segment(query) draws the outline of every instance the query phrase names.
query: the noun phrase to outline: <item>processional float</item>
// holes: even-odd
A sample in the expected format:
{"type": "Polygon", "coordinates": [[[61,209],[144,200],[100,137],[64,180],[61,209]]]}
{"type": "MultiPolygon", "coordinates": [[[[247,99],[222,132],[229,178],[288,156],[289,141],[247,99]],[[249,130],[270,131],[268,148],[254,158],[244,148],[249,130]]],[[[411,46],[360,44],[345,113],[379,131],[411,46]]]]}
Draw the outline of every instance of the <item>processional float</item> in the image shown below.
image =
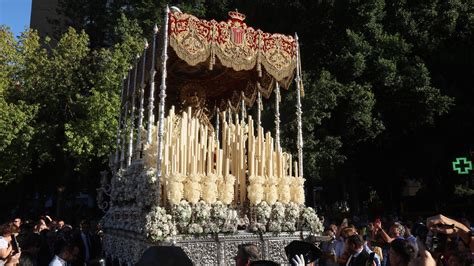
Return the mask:
{"type": "Polygon", "coordinates": [[[254,243],[261,248],[263,258],[281,262],[287,261],[283,247],[293,240],[322,232],[321,222],[313,209],[304,206],[303,147],[300,98],[303,91],[298,37],[266,33],[247,26],[244,22],[245,16],[237,11],[229,12],[230,18],[224,22],[202,20],[174,9],[167,9],[162,28],[155,26],[151,45],[145,44],[142,55],[137,58],[122,84],[121,101],[116,152],[111,162],[112,178],[109,186],[104,183],[103,190],[110,198],[110,203],[101,202],[106,213],[103,219],[105,254],[123,264],[131,264],[137,261],[146,248],[156,245],[179,245],[197,265],[232,265],[239,244],[254,243]],[[282,150],[280,143],[280,88],[288,89],[294,78],[296,85],[297,158],[282,150]],[[275,138],[261,127],[262,96],[268,99],[275,92],[275,138]],[[257,120],[246,113],[257,101],[257,120]]]}

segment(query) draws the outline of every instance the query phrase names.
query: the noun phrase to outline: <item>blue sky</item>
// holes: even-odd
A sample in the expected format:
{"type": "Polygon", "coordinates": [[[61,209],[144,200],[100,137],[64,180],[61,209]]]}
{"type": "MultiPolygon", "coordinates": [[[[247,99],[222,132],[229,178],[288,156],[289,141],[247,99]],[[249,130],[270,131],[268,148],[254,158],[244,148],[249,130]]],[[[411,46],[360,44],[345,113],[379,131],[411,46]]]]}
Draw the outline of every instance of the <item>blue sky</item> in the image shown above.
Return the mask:
{"type": "Polygon", "coordinates": [[[0,24],[8,25],[14,34],[14,36],[18,36],[24,30],[29,27],[30,22],[31,10],[31,0],[0,0],[0,24]]]}

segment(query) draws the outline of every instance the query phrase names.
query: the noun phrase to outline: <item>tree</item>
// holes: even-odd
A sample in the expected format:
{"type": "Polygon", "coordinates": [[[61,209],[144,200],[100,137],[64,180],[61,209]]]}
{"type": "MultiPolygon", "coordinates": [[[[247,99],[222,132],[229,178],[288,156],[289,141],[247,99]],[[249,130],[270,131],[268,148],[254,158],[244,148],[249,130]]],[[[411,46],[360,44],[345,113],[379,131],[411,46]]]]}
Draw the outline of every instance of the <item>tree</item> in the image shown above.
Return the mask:
{"type": "MultiPolygon", "coordinates": [[[[25,175],[31,172],[30,164],[32,160],[32,156],[28,151],[32,137],[34,133],[34,129],[31,124],[37,110],[37,105],[34,104],[30,105],[21,100],[19,101],[13,101],[10,96],[17,90],[21,90],[22,84],[17,80],[10,78],[19,75],[22,70],[18,62],[24,62],[25,58],[23,53],[19,49],[19,45],[15,40],[10,31],[4,27],[0,27],[0,49],[2,52],[0,55],[0,159],[0,184],[7,184],[16,180],[20,177],[25,175]]],[[[28,46],[24,48],[28,51],[28,46]]]]}
{"type": "Polygon", "coordinates": [[[33,174],[42,175],[46,172],[50,182],[57,185],[78,182],[71,177],[79,177],[87,184],[86,176],[93,174],[99,168],[103,169],[109,154],[114,148],[115,135],[119,105],[120,83],[130,65],[130,61],[144,45],[135,39],[125,36],[123,42],[110,49],[90,50],[88,35],[70,28],[54,46],[49,39],[41,40],[35,31],[25,32],[17,43],[6,29],[2,29],[2,47],[5,52],[2,58],[1,95],[2,129],[1,161],[2,165],[2,182],[9,182],[22,177],[34,170],[33,174]]]}

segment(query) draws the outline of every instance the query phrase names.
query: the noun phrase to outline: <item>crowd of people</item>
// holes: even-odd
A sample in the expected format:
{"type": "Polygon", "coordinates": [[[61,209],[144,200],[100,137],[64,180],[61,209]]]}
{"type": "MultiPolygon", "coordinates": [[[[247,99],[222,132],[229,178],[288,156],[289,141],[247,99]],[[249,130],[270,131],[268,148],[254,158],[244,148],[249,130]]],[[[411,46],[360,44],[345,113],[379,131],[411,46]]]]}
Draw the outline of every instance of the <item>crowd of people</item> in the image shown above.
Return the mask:
{"type": "Polygon", "coordinates": [[[372,222],[362,222],[358,221],[358,225],[352,224],[345,218],[339,226],[333,223],[326,226],[324,234],[332,240],[321,243],[322,256],[318,264],[326,266],[349,265],[399,266],[418,265],[434,265],[467,266],[473,265],[474,246],[472,232],[469,221],[465,219],[460,222],[442,215],[438,215],[427,218],[424,222],[420,221],[413,222],[409,221],[404,222],[396,221],[383,221],[376,219],[372,222]]]}
{"type": "Polygon", "coordinates": [[[102,232],[99,225],[83,219],[76,228],[59,219],[55,220],[46,215],[41,217],[35,222],[31,220],[23,221],[18,217],[9,222],[0,225],[0,266],[7,265],[15,265],[34,266],[39,265],[62,266],[69,265],[73,266],[78,265],[99,265],[102,251],[101,247],[102,232]]]}
{"type": "MultiPolygon", "coordinates": [[[[383,221],[377,218],[372,222],[362,222],[356,218],[357,224],[352,224],[345,218],[339,226],[333,223],[326,224],[324,234],[329,240],[320,243],[318,249],[308,238],[306,243],[314,248],[305,247],[302,243],[298,243],[296,248],[285,249],[289,264],[299,266],[309,265],[332,266],[434,266],[438,265],[445,266],[469,266],[474,265],[474,237],[469,222],[465,219],[460,222],[442,215],[436,215],[429,218],[423,222],[419,221],[415,223],[408,221],[403,223],[398,221],[383,221]]],[[[257,246],[250,244],[241,247],[236,258],[236,265],[240,266],[253,265],[278,265],[273,262],[260,260],[260,252],[257,246]]]]}
{"type": "MultiPolygon", "coordinates": [[[[372,222],[363,222],[359,220],[353,224],[346,218],[338,226],[334,223],[329,223],[327,218],[324,234],[327,240],[318,244],[310,240],[291,242],[285,249],[290,264],[298,266],[309,265],[334,266],[428,266],[434,265],[465,266],[474,265],[474,237],[469,222],[465,219],[458,221],[442,215],[430,217],[424,222],[404,222],[376,219],[372,222]]],[[[7,265],[48,265],[52,266],[69,265],[100,265],[104,263],[101,249],[102,235],[99,224],[83,220],[74,228],[61,220],[54,220],[47,216],[42,216],[37,222],[29,221],[22,222],[21,218],[16,218],[9,222],[0,225],[0,266],[7,265]]],[[[235,259],[236,265],[240,266],[255,265],[278,265],[274,262],[261,260],[261,250],[256,245],[249,243],[240,246],[235,259]]],[[[137,265],[152,265],[148,263],[142,264],[137,265]]]]}

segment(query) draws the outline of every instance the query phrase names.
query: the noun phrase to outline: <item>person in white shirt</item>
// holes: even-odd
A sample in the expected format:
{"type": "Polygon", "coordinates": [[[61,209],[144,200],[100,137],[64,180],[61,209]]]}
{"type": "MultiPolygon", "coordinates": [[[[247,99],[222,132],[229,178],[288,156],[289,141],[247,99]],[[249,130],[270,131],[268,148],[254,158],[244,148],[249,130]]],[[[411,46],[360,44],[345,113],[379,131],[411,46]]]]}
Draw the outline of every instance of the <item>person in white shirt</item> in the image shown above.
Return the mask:
{"type": "Polygon", "coordinates": [[[54,247],[55,251],[55,255],[49,264],[49,266],[66,266],[68,265],[76,259],[79,252],[79,248],[71,243],[67,243],[64,239],[59,239],[55,242],[54,247]]]}
{"type": "Polygon", "coordinates": [[[17,234],[19,229],[12,223],[7,223],[0,226],[0,266],[7,265],[14,265],[18,264],[21,252],[18,250],[14,250],[12,243],[12,235],[17,234]]]}

